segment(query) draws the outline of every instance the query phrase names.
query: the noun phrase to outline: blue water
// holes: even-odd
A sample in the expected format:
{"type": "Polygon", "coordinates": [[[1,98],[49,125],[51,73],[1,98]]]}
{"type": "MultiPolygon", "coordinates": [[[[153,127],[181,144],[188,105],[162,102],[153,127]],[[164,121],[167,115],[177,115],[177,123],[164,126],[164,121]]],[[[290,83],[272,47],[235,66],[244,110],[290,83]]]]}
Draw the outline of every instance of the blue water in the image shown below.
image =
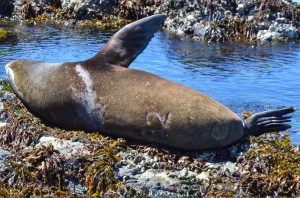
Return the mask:
{"type": "MultiPolygon", "coordinates": [[[[187,40],[170,35],[164,32],[158,32],[145,50],[133,63],[130,67],[153,73],[160,76],[200,91],[225,105],[241,116],[243,111],[257,112],[285,106],[286,107],[294,106],[296,110],[300,108],[300,42],[295,42],[276,44],[246,45],[234,42],[230,42],[219,44],[187,40]]],[[[37,26],[17,26],[20,42],[13,44],[0,44],[0,78],[6,78],[4,67],[7,62],[16,59],[29,59],[53,62],[80,61],[91,57],[99,50],[114,32],[105,32],[94,29],[85,29],[73,27],[65,27],[50,25],[41,25],[37,26]]],[[[293,127],[289,130],[290,136],[294,144],[300,145],[300,111],[296,111],[293,115],[292,122],[293,127]]]]}

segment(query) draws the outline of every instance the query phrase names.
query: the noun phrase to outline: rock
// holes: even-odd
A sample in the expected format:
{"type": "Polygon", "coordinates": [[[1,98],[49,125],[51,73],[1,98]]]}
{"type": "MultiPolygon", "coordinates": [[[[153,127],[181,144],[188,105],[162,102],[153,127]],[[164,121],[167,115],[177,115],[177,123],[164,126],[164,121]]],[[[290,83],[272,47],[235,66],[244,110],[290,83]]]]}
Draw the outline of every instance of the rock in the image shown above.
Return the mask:
{"type": "Polygon", "coordinates": [[[200,174],[195,177],[201,181],[209,181],[210,180],[209,176],[210,178],[209,172],[201,172],[200,174]]]}
{"type": "Polygon", "coordinates": [[[0,43],[13,43],[17,41],[18,39],[18,37],[16,33],[14,32],[9,31],[5,29],[0,28],[0,43]]]}
{"type": "Polygon", "coordinates": [[[127,169],[127,167],[124,167],[120,168],[118,173],[120,177],[125,178],[126,178],[126,186],[129,186],[137,190],[140,190],[145,187],[151,190],[148,194],[148,195],[152,197],[175,197],[176,193],[175,195],[173,188],[177,185],[180,184],[180,180],[176,178],[170,177],[168,173],[165,171],[160,171],[156,169],[149,169],[142,173],[137,174],[132,172],[133,169],[127,169]]]}
{"type": "Polygon", "coordinates": [[[88,155],[89,153],[89,152],[83,143],[79,142],[74,142],[70,140],[60,139],[52,137],[45,137],[45,136],[40,138],[39,143],[35,146],[37,147],[41,145],[43,145],[47,146],[50,144],[52,144],[55,150],[58,150],[62,155],[69,156],[75,155],[79,153],[81,153],[84,155],[88,155]]]}
{"type": "Polygon", "coordinates": [[[63,12],[67,13],[74,14],[77,19],[93,19],[97,18],[100,19],[107,15],[109,15],[113,12],[114,8],[116,5],[115,1],[107,0],[78,0],[63,0],[62,2],[62,6],[63,12]]]}
{"type": "Polygon", "coordinates": [[[283,17],[280,17],[275,20],[277,23],[288,23],[289,22],[288,19],[287,19],[283,17]]]}
{"type": "Polygon", "coordinates": [[[207,26],[205,21],[200,21],[199,23],[195,23],[194,26],[194,38],[197,38],[204,39],[205,34],[208,28],[208,26],[207,26]]]}
{"type": "Polygon", "coordinates": [[[266,41],[266,40],[270,41],[286,39],[298,39],[299,37],[299,33],[297,29],[297,28],[290,24],[282,24],[275,22],[270,26],[268,30],[259,30],[257,35],[257,39],[262,41],[266,41]]]}
{"type": "MultiPolygon", "coordinates": [[[[6,111],[4,107],[4,103],[1,101],[1,97],[0,100],[0,128],[7,125],[7,124],[6,120],[8,116],[6,111]]],[[[1,85],[0,88],[1,90],[1,85]]],[[[3,96],[5,93],[2,95],[3,96]]]]}
{"type": "Polygon", "coordinates": [[[8,124],[5,122],[0,121],[0,128],[6,126],[8,124]]]}
{"type": "Polygon", "coordinates": [[[185,34],[185,32],[180,28],[178,28],[176,32],[176,34],[180,36],[184,36],[185,34]]]}
{"type": "Polygon", "coordinates": [[[217,163],[213,163],[207,162],[206,165],[206,170],[210,171],[213,170],[220,170],[222,165],[223,164],[217,163]]]}
{"type": "Polygon", "coordinates": [[[180,36],[190,35],[195,39],[204,39],[208,41],[219,41],[232,39],[239,35],[244,34],[237,37],[241,39],[245,39],[255,40],[258,32],[260,31],[258,40],[281,40],[282,38],[293,39],[299,38],[299,27],[297,31],[299,23],[295,21],[295,17],[292,13],[299,8],[286,1],[277,2],[278,6],[267,7],[272,3],[268,2],[259,2],[252,0],[247,0],[227,1],[223,0],[217,1],[196,1],[188,0],[184,2],[183,1],[164,1],[164,5],[170,2],[169,6],[161,6],[164,7],[168,7],[169,16],[165,23],[165,28],[170,31],[180,36]],[[283,25],[277,27],[276,31],[272,33],[265,31],[271,25],[276,22],[283,25]],[[295,24],[292,27],[288,26],[290,24],[295,24]]]}
{"type": "Polygon", "coordinates": [[[55,19],[54,15],[59,11],[61,7],[61,3],[60,0],[34,0],[28,1],[20,0],[16,0],[14,4],[15,4],[13,15],[13,18],[19,20],[32,19],[42,15],[44,15],[45,19],[55,19]]]}
{"type": "MultiPolygon", "coordinates": [[[[94,25],[106,28],[107,24],[103,25],[101,22],[109,23],[120,18],[134,20],[148,16],[157,13],[166,13],[168,16],[164,24],[164,28],[170,32],[182,36],[189,36],[195,39],[202,39],[208,41],[221,41],[237,39],[246,40],[270,40],[295,39],[299,38],[299,15],[294,14],[300,10],[297,4],[283,0],[280,0],[275,3],[271,1],[240,0],[232,1],[223,0],[215,1],[205,0],[201,1],[193,0],[150,0],[146,1],[130,0],[123,1],[119,0],[115,1],[109,0],[35,0],[30,1],[16,0],[15,5],[14,12],[17,19],[26,19],[37,18],[41,15],[47,19],[66,19],[75,20],[96,19],[102,21],[98,24],[94,22],[94,25]],[[275,24],[283,24],[274,31],[270,32],[265,30],[275,24]],[[256,36],[259,32],[259,37],[256,36]]],[[[1,0],[7,4],[8,0],[1,0]]],[[[70,21],[65,23],[69,25],[70,21]]]]}
{"type": "Polygon", "coordinates": [[[16,97],[14,94],[6,91],[1,97],[0,100],[1,101],[9,102],[14,100],[16,97]]]}
{"type": "Polygon", "coordinates": [[[235,163],[228,161],[223,165],[225,166],[222,166],[222,171],[224,172],[229,171],[231,173],[237,172],[237,171],[239,168],[236,163],[235,163]]]}
{"type": "Polygon", "coordinates": [[[184,169],[182,169],[179,173],[179,177],[182,178],[187,177],[189,172],[185,167],[184,169]]]}
{"type": "Polygon", "coordinates": [[[236,11],[240,16],[249,15],[253,15],[255,11],[257,11],[258,8],[257,7],[254,0],[238,0],[236,1],[237,5],[236,11]]]}
{"type": "Polygon", "coordinates": [[[4,106],[3,102],[0,102],[0,112],[1,114],[4,110],[4,106]]]}
{"type": "Polygon", "coordinates": [[[280,33],[283,37],[290,39],[295,39],[299,38],[299,33],[296,27],[290,24],[281,24],[275,23],[274,25],[275,31],[280,33]]]}
{"type": "Polygon", "coordinates": [[[11,156],[10,152],[9,152],[5,150],[0,147],[0,169],[5,165],[3,164],[5,160],[9,158],[11,156]]]}

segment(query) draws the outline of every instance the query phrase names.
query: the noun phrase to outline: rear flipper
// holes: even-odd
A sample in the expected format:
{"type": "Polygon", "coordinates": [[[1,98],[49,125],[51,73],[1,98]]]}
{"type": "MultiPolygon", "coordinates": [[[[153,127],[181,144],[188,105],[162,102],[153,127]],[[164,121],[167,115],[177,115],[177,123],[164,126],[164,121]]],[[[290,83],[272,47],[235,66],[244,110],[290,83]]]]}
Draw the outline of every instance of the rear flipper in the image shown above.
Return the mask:
{"type": "Polygon", "coordinates": [[[296,110],[292,107],[289,108],[285,109],[276,109],[278,110],[267,111],[255,114],[249,118],[243,121],[244,131],[244,136],[252,135],[257,136],[267,132],[271,132],[287,130],[287,129],[291,128],[291,125],[285,123],[290,121],[291,116],[285,116],[285,115],[293,112],[296,110]]]}

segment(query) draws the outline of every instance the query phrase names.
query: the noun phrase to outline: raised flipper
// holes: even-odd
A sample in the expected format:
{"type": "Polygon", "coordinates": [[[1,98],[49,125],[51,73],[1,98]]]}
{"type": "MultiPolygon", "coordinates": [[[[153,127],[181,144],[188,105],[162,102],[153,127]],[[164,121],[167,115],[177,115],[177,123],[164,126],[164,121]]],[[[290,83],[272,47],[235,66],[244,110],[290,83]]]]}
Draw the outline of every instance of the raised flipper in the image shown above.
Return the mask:
{"type": "Polygon", "coordinates": [[[296,110],[292,107],[290,108],[284,109],[280,109],[269,111],[267,111],[255,114],[249,118],[243,121],[244,129],[244,136],[253,135],[257,136],[267,132],[272,132],[286,130],[292,127],[288,124],[285,123],[290,121],[291,116],[285,116],[285,115],[293,112],[296,110]]]}
{"type": "Polygon", "coordinates": [[[101,65],[109,64],[114,65],[125,67],[127,68],[146,47],[151,39],[158,30],[166,18],[166,15],[161,14],[157,14],[137,21],[125,26],[120,30],[116,33],[114,35],[101,50],[97,55],[89,60],[87,61],[93,61],[94,63],[98,62],[102,63],[101,65]]]}

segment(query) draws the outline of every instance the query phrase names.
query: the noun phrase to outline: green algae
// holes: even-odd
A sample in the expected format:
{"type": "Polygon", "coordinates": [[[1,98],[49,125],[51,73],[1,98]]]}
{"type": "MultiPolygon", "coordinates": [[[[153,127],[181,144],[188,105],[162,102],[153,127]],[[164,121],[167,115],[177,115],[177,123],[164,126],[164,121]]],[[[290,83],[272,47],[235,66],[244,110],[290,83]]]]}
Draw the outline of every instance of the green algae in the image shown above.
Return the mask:
{"type": "Polygon", "coordinates": [[[8,81],[4,80],[0,82],[0,86],[2,86],[3,90],[0,90],[0,95],[2,95],[6,92],[8,92],[13,93],[13,89],[12,88],[9,84],[8,81]]]}

